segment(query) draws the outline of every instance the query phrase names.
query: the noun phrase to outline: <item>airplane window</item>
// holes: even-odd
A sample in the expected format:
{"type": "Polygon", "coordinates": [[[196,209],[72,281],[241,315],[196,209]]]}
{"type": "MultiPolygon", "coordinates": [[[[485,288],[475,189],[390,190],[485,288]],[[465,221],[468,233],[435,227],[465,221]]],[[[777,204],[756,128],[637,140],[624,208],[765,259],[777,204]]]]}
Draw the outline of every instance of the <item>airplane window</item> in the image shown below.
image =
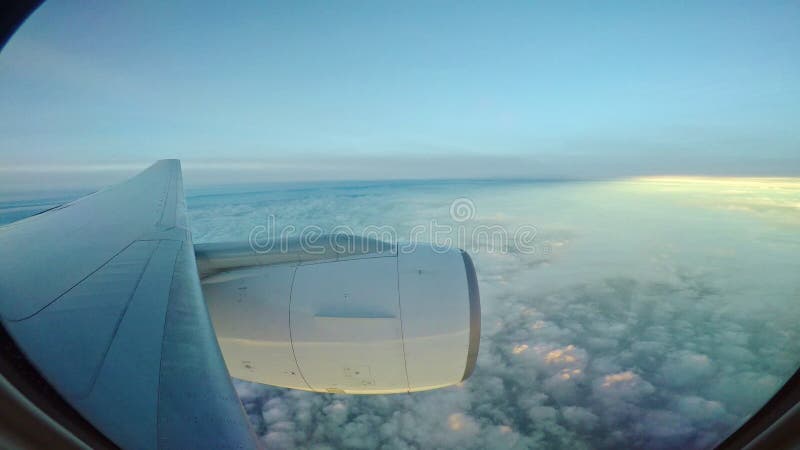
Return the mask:
{"type": "MultiPolygon", "coordinates": [[[[292,350],[301,373],[274,368],[271,358],[237,360],[218,334],[235,390],[256,436],[269,448],[476,448],[649,448],[714,448],[756,413],[800,367],[800,67],[800,6],[791,3],[570,5],[530,3],[387,2],[186,4],[47,1],[29,17],[0,55],[0,229],[134,176],[158,159],[180,158],[189,227],[195,249],[214,243],[246,242],[256,252],[266,243],[298,241],[307,255],[329,235],[361,236],[388,243],[400,260],[425,245],[466,251],[474,263],[480,294],[480,342],[472,375],[410,393],[378,391],[386,379],[398,376],[412,392],[414,371],[427,375],[467,347],[444,347],[439,358],[414,360],[410,321],[416,318],[402,296],[424,296],[403,285],[402,270],[381,275],[341,267],[329,289],[293,286],[293,302],[307,294],[310,309],[345,282],[343,302],[308,319],[320,334],[308,334],[333,349],[349,328],[374,329],[401,316],[404,328],[391,328],[404,363],[391,370],[358,361],[334,370],[344,384],[317,382],[297,343],[292,350]],[[274,369],[279,376],[303,376],[301,390],[258,383],[248,373],[274,369]],[[361,289],[377,289],[356,318],[347,316],[361,289]]],[[[467,288],[445,284],[442,266],[412,266],[411,274],[433,277],[434,304],[467,288]]],[[[470,312],[455,309],[430,326],[446,335],[447,322],[470,312]]],[[[260,299],[284,294],[272,284],[249,290],[260,299]]]]}

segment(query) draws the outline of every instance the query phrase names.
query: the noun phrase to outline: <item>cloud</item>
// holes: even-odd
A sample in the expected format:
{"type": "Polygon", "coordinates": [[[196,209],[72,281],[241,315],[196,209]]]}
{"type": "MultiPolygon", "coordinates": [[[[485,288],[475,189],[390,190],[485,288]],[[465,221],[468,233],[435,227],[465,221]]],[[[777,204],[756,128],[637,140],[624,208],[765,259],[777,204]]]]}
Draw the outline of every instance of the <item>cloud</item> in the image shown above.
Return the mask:
{"type": "Polygon", "coordinates": [[[670,354],[661,368],[660,373],[662,378],[661,383],[676,387],[690,386],[702,383],[714,374],[714,366],[711,360],[707,355],[695,353],[691,351],[681,350],[670,354]]]}
{"type": "Polygon", "coordinates": [[[599,417],[586,408],[575,406],[566,406],[560,410],[564,419],[564,420],[569,426],[586,433],[591,432],[597,425],[599,421],[599,417]]]}
{"type": "Polygon", "coordinates": [[[311,223],[327,227],[339,222],[355,226],[390,223],[401,229],[447,214],[447,207],[454,197],[469,196],[477,206],[477,220],[492,216],[505,224],[534,223],[543,242],[562,242],[548,255],[473,253],[482,292],[482,338],[477,368],[472,377],[458,386],[410,395],[376,396],[324,395],[235,382],[236,389],[257,432],[270,448],[371,448],[394,449],[429,448],[710,448],[734,429],[770,396],[797,367],[800,344],[797,328],[800,310],[790,295],[798,290],[796,255],[800,245],[796,240],[764,250],[764,242],[793,235],[794,230],[774,228],[784,221],[768,221],[741,211],[721,213],[708,207],[717,191],[688,190],[699,201],[687,205],[685,188],[677,194],[645,190],[637,183],[496,184],[491,186],[467,183],[448,187],[426,184],[323,187],[248,193],[202,193],[188,198],[195,241],[246,239],[250,228],[261,223],[266,212],[279,212],[278,220],[300,226],[311,223]],[[732,258],[726,249],[732,245],[751,258],[732,258]]]}

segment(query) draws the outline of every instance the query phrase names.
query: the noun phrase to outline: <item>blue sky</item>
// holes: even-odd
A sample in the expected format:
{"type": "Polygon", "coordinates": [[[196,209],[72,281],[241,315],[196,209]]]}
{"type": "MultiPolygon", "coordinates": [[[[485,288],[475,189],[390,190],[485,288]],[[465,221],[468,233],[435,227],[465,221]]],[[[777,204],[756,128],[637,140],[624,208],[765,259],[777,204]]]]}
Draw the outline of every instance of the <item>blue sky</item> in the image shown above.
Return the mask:
{"type": "Polygon", "coordinates": [[[487,176],[528,177],[598,177],[651,174],[800,175],[800,5],[796,2],[618,2],[602,5],[590,2],[235,2],[231,5],[189,2],[86,2],[48,1],[29,19],[0,55],[0,169],[8,181],[27,173],[132,170],[164,157],[181,157],[187,170],[212,172],[219,169],[286,180],[360,178],[487,176]]]}

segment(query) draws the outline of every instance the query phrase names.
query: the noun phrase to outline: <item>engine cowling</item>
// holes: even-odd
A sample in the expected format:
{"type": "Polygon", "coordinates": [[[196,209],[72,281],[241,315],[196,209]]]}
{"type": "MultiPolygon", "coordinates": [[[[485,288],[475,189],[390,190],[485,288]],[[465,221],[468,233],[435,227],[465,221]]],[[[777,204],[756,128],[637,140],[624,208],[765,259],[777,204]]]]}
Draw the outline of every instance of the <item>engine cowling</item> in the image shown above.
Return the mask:
{"type": "Polygon", "coordinates": [[[433,389],[458,383],[469,377],[475,367],[480,337],[480,303],[475,269],[468,254],[460,250],[446,250],[423,244],[400,252],[394,245],[384,251],[329,255],[315,258],[276,257],[277,264],[260,255],[256,265],[240,266],[241,261],[255,259],[252,249],[216,244],[205,248],[197,246],[198,262],[203,279],[203,291],[224,358],[232,376],[260,383],[319,392],[365,394],[403,393],[433,389]]]}

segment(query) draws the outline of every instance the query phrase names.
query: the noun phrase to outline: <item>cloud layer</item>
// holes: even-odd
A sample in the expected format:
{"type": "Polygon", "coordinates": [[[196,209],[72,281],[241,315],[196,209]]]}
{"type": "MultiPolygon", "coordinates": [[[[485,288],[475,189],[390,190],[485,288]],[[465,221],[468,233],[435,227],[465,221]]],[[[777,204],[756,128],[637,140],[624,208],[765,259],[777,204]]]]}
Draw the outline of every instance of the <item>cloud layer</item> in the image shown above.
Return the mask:
{"type": "Polygon", "coordinates": [[[402,230],[435,218],[445,221],[449,204],[455,197],[470,197],[478,208],[474,224],[536,225],[539,253],[488,253],[479,246],[471,249],[479,274],[483,308],[482,339],[477,369],[469,380],[455,387],[411,395],[355,396],[313,394],[236,381],[236,389],[255,428],[269,448],[635,448],[708,448],[726,436],[773,394],[797,367],[800,348],[796,324],[800,318],[797,250],[798,184],[700,187],[686,181],[640,180],[604,183],[497,183],[332,185],[242,193],[209,190],[190,194],[189,203],[195,241],[241,240],[269,214],[277,214],[279,223],[314,224],[329,229],[338,223],[358,227],[388,224],[402,230]]]}

